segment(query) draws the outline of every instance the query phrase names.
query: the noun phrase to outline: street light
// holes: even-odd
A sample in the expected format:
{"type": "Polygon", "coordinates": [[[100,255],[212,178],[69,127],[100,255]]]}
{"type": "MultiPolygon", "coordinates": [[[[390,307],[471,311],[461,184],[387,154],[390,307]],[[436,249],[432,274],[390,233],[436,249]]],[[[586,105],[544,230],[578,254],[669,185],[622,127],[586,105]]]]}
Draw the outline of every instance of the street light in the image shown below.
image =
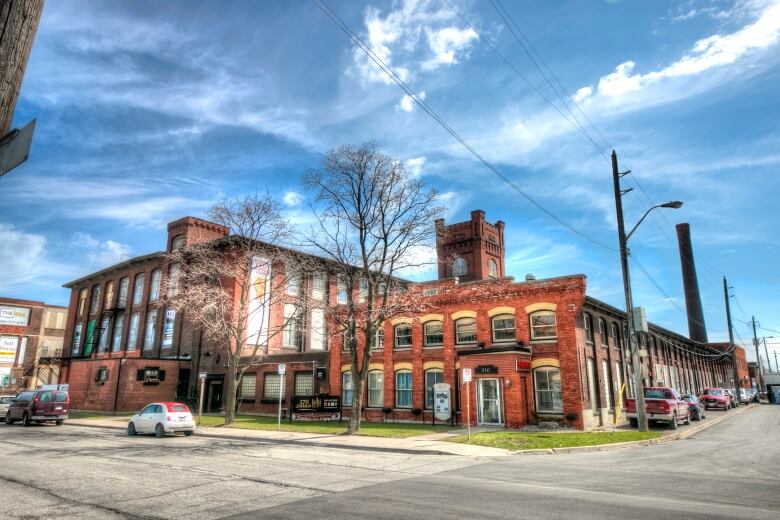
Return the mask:
{"type": "Polygon", "coordinates": [[[680,201],[673,201],[654,206],[647,210],[627,235],[625,229],[622,203],[622,196],[632,189],[622,190],[620,184],[620,178],[630,172],[619,173],[616,152],[612,151],[612,166],[619,240],[626,309],[626,317],[628,328],[628,339],[631,355],[631,360],[633,368],[633,377],[636,394],[637,425],[639,431],[648,431],[648,425],[646,413],[643,386],[643,367],[640,360],[634,320],[629,266],[628,262],[629,252],[627,245],[628,240],[651,211],[657,208],[663,208],[678,209],[684,204],[680,201]]]}

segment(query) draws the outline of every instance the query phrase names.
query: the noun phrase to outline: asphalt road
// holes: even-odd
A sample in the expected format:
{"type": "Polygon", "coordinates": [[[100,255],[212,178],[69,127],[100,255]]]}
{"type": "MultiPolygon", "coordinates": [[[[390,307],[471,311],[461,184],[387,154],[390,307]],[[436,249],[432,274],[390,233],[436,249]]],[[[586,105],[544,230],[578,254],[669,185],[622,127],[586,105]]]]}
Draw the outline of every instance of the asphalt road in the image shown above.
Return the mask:
{"type": "Polygon", "coordinates": [[[337,518],[341,519],[406,518],[464,519],[479,518],[665,518],[736,518],[749,519],[780,519],[780,406],[763,405],[729,419],[686,440],[661,445],[604,452],[506,457],[483,460],[437,455],[417,455],[199,438],[127,437],[116,431],[68,426],[0,427],[3,452],[0,465],[0,518],[337,518]]]}

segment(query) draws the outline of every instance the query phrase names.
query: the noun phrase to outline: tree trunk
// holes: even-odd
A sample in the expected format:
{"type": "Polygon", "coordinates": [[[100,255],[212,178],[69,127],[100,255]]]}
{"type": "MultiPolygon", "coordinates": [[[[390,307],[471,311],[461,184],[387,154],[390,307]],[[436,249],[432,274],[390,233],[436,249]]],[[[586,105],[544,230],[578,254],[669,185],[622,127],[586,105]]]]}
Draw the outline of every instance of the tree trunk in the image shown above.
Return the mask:
{"type": "Polygon", "coordinates": [[[363,398],[363,390],[364,388],[363,379],[359,374],[356,378],[353,370],[353,397],[350,416],[346,433],[348,435],[356,433],[360,430],[361,411],[363,398]]]}
{"type": "Polygon", "coordinates": [[[238,368],[238,360],[231,357],[230,362],[225,375],[225,390],[224,394],[225,400],[224,404],[225,416],[224,425],[228,426],[234,423],[235,419],[236,397],[236,379],[238,368]]]}

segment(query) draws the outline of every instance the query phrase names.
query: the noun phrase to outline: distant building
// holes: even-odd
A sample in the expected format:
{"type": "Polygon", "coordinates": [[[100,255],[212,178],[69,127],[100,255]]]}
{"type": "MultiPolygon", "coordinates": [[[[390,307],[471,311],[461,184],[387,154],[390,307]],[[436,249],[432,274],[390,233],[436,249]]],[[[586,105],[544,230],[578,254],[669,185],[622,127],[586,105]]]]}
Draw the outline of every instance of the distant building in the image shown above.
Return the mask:
{"type": "Polygon", "coordinates": [[[57,363],[51,364],[49,358],[61,355],[67,312],[67,307],[52,306],[41,302],[0,297],[0,393],[13,393],[24,389],[35,388],[41,384],[57,383],[59,378],[59,367],[57,363]]]}

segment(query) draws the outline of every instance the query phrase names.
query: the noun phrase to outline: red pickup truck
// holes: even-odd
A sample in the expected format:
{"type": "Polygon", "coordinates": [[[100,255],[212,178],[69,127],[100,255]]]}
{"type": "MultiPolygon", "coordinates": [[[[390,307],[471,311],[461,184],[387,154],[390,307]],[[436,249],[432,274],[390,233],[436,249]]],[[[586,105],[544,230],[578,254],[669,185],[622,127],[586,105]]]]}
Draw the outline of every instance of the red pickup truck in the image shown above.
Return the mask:
{"type": "MultiPolygon", "coordinates": [[[[663,422],[668,424],[671,429],[677,429],[678,422],[682,422],[685,424],[690,424],[690,415],[688,403],[682,399],[676,389],[665,387],[645,387],[644,390],[646,414],[649,422],[663,422]]],[[[636,427],[638,423],[636,411],[636,399],[626,399],[626,414],[632,427],[636,427]]]]}

